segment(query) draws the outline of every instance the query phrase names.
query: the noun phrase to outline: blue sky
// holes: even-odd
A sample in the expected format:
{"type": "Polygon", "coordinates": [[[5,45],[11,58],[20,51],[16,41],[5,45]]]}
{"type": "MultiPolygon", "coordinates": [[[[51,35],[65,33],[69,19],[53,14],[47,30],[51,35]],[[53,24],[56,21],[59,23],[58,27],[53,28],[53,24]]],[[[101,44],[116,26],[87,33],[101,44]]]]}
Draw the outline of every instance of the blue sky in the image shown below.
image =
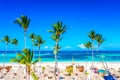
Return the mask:
{"type": "MultiPolygon", "coordinates": [[[[41,50],[52,50],[52,46],[54,45],[54,41],[50,38],[51,34],[46,31],[53,28],[52,27],[51,25],[55,23],[59,20],[63,22],[69,27],[69,28],[65,34],[63,35],[64,37],[60,44],[62,46],[62,50],[86,50],[83,46],[82,44],[90,40],[87,35],[89,31],[94,30],[97,32],[95,33],[101,33],[105,37],[106,41],[102,44],[100,49],[103,50],[120,50],[120,4],[119,0],[1,0],[0,5],[0,38],[1,38],[5,35],[9,35],[11,39],[15,38],[19,40],[19,45],[16,49],[20,50],[24,48],[23,39],[24,35],[23,34],[23,29],[18,26],[19,25],[13,24],[14,20],[21,15],[27,15],[31,20],[29,28],[27,31],[27,35],[28,35],[33,32],[40,35],[46,40],[45,44],[41,46],[41,50]]],[[[31,48],[31,43],[28,37],[27,39],[27,48],[31,48]]],[[[0,46],[1,44],[0,50],[5,50],[5,44],[0,42],[0,46]]],[[[14,49],[12,45],[9,45],[9,50],[13,50],[14,49]]],[[[37,50],[37,47],[34,48],[37,50]]]]}

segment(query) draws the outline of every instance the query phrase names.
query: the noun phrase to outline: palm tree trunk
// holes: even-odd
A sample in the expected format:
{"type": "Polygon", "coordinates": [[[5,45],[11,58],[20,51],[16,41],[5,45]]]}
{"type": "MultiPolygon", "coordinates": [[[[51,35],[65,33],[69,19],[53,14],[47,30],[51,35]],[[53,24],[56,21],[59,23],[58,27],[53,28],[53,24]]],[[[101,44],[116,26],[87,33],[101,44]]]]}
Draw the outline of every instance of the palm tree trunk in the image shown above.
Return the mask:
{"type": "MultiPolygon", "coordinates": [[[[102,63],[105,69],[106,69],[104,62],[105,63],[102,57],[101,59],[102,63]]],[[[98,52],[100,45],[98,45],[97,52],[98,54],[98,52]]],[[[103,55],[103,54],[102,53],[102,55],[103,55]]]]}
{"type": "Polygon", "coordinates": [[[92,40],[92,67],[93,67],[94,55],[94,51],[93,50],[94,46],[94,42],[92,40]]]}
{"type": "Polygon", "coordinates": [[[26,48],[26,31],[24,31],[24,48],[26,48]]]}
{"type": "Polygon", "coordinates": [[[55,67],[54,72],[55,80],[57,80],[57,75],[56,77],[57,73],[57,54],[55,54],[54,58],[55,56],[55,67]]]}
{"type": "Polygon", "coordinates": [[[58,71],[58,67],[57,69],[58,65],[57,57],[58,51],[58,42],[56,42],[56,49],[55,47],[56,51],[54,58],[55,56],[55,67],[54,72],[55,80],[57,80],[58,73],[57,75],[58,71]]]}
{"type": "Polygon", "coordinates": [[[87,55],[86,64],[86,70],[87,72],[87,67],[88,57],[89,49],[88,48],[87,53],[86,57],[87,55]]]}
{"type": "Polygon", "coordinates": [[[92,39],[92,64],[91,68],[90,79],[91,79],[93,71],[93,67],[94,55],[94,50],[93,52],[94,46],[94,41],[92,39]]]}
{"type": "MultiPolygon", "coordinates": [[[[41,60],[38,66],[39,66],[39,69],[38,69],[40,73],[39,78],[40,80],[41,72],[40,72],[41,60]]],[[[40,57],[40,46],[38,46],[39,52],[39,59],[40,57]]]]}
{"type": "Polygon", "coordinates": [[[30,80],[30,78],[31,66],[28,66],[27,69],[28,73],[27,71],[28,75],[28,80],[30,80]]]}
{"type": "MultiPolygon", "coordinates": [[[[35,64],[33,64],[33,70],[35,73],[35,64]]],[[[32,50],[34,51],[33,44],[32,46],[32,50]]],[[[35,52],[33,55],[33,61],[34,59],[35,52]]]]}
{"type": "Polygon", "coordinates": [[[6,44],[6,50],[4,55],[4,59],[3,68],[5,67],[6,57],[8,44],[6,44]]]}

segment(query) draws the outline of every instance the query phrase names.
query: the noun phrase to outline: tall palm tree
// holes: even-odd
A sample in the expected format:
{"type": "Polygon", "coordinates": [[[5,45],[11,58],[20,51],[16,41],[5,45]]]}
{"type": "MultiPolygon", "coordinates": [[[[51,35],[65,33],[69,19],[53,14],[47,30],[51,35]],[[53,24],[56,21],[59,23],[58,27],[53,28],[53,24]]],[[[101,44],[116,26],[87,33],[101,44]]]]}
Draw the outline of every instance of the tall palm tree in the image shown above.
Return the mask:
{"type": "MultiPolygon", "coordinates": [[[[89,41],[84,44],[84,45],[88,50],[87,51],[87,55],[89,53],[89,49],[92,48],[92,43],[89,41]]],[[[86,72],[87,70],[87,59],[86,61],[86,72]]],[[[88,56],[87,57],[88,59],[88,56]]]]}
{"type": "Polygon", "coordinates": [[[30,79],[30,75],[32,75],[34,79],[34,80],[38,80],[38,76],[37,78],[33,71],[31,66],[36,63],[40,61],[38,60],[41,60],[41,58],[37,58],[37,59],[33,61],[33,56],[34,52],[28,49],[24,49],[23,48],[22,53],[18,53],[16,57],[10,60],[10,62],[16,62],[21,64],[26,65],[27,68],[28,80],[32,80],[30,79]]]}
{"type": "Polygon", "coordinates": [[[94,42],[96,35],[95,31],[93,30],[92,30],[88,33],[88,37],[92,40],[92,64],[91,69],[92,67],[90,77],[91,78],[93,70],[93,66],[94,56],[94,50],[93,52],[94,48],[94,42]]]}
{"type": "MultiPolygon", "coordinates": [[[[96,34],[96,38],[95,39],[97,42],[98,43],[97,52],[98,54],[98,48],[99,50],[100,46],[105,40],[101,34],[96,34]]],[[[105,67],[105,64],[107,68],[107,66],[106,61],[104,66],[104,61],[102,57],[101,56],[103,66],[105,67]]],[[[102,55],[103,55],[103,54],[102,53],[102,55]]]]}
{"type": "Polygon", "coordinates": [[[54,47],[53,52],[55,56],[54,55],[55,59],[55,72],[54,70],[55,79],[57,80],[56,73],[58,72],[57,65],[57,55],[60,49],[59,43],[60,39],[61,41],[63,37],[61,35],[65,33],[67,29],[66,25],[63,25],[63,22],[58,21],[57,23],[52,25],[53,29],[52,30],[48,30],[48,32],[52,33],[52,37],[51,38],[56,42],[54,47]]]}
{"type": "MultiPolygon", "coordinates": [[[[15,49],[15,53],[17,57],[16,47],[18,46],[18,40],[14,38],[14,39],[11,40],[11,44],[13,44],[15,49]]],[[[19,71],[18,69],[19,76],[20,78],[20,63],[19,65],[19,71]]]]}
{"type": "MultiPolygon", "coordinates": [[[[34,52],[33,45],[34,47],[34,42],[36,35],[33,33],[32,32],[29,36],[30,40],[31,38],[32,45],[32,49],[34,52]]],[[[33,70],[35,71],[35,63],[33,66],[33,70]]],[[[33,58],[34,60],[34,57],[33,58]]]]}
{"type": "Polygon", "coordinates": [[[94,42],[96,35],[95,31],[93,30],[91,30],[88,34],[89,37],[92,41],[92,65],[93,67],[94,55],[94,50],[93,52],[94,48],[94,42]]]}
{"type": "MultiPolygon", "coordinates": [[[[45,43],[45,39],[44,41],[41,36],[37,35],[36,37],[35,35],[34,46],[37,46],[39,51],[39,59],[40,57],[40,49],[41,45],[45,43]]],[[[39,66],[42,64],[40,63],[39,63],[39,66]]],[[[40,68],[40,67],[39,67],[39,68],[40,68]]]]}
{"type": "Polygon", "coordinates": [[[26,32],[29,26],[30,20],[27,16],[21,15],[20,18],[15,18],[17,19],[13,22],[17,24],[24,29],[24,46],[26,49],[26,32]]]}
{"type": "Polygon", "coordinates": [[[2,42],[5,42],[6,44],[6,51],[4,55],[4,59],[3,68],[4,66],[6,61],[6,57],[8,46],[9,42],[10,44],[10,39],[8,35],[7,35],[3,37],[2,42]]]}

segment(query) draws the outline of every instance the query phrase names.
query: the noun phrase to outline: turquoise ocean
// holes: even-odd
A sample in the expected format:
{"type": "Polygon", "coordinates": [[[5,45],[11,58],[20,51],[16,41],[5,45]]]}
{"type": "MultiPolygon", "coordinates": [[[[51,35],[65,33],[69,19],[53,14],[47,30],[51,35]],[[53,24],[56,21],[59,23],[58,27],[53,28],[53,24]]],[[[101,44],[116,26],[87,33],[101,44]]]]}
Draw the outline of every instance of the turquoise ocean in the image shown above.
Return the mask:
{"type": "MultiPolygon", "coordinates": [[[[73,61],[78,62],[82,62],[86,61],[91,62],[92,60],[92,53],[90,50],[88,53],[85,51],[61,51],[57,54],[58,58],[58,62],[71,62],[73,61]]],[[[97,62],[98,62],[103,60],[109,62],[120,62],[120,51],[102,51],[96,52],[95,50],[94,55],[94,61],[97,62]]],[[[42,57],[42,62],[54,62],[54,56],[53,51],[41,51],[40,54],[41,59],[42,57]]],[[[1,63],[4,62],[4,55],[6,55],[6,62],[7,62],[11,61],[9,60],[15,57],[16,55],[17,54],[13,51],[7,51],[7,53],[4,51],[0,51],[0,61],[1,63]]],[[[39,55],[38,51],[35,51],[34,58],[34,59],[40,57],[37,55],[39,55]]],[[[17,53],[20,53],[20,51],[17,51],[17,53]]]]}

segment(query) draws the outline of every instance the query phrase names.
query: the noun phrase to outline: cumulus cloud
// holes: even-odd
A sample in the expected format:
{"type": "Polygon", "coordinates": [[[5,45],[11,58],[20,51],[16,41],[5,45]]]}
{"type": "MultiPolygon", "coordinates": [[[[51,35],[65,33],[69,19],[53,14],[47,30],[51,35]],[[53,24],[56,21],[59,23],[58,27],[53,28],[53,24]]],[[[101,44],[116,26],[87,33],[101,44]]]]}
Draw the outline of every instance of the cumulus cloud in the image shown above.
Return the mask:
{"type": "Polygon", "coordinates": [[[77,46],[80,48],[85,49],[85,48],[84,44],[78,44],[77,46]]]}
{"type": "Polygon", "coordinates": [[[45,49],[48,49],[50,47],[46,46],[45,45],[45,49]]]}

